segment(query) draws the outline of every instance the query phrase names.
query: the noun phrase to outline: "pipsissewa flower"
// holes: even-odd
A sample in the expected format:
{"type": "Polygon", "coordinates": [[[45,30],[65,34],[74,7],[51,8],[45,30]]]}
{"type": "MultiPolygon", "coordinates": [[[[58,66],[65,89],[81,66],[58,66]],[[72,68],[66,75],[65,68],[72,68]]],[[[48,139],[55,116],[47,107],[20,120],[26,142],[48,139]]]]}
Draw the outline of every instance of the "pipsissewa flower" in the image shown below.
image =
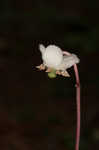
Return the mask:
{"type": "Polygon", "coordinates": [[[67,69],[71,67],[75,64],[79,63],[80,60],[79,59],[75,54],[65,55],[64,54],[62,50],[57,46],[53,45],[50,45],[46,47],[44,45],[40,44],[39,47],[42,57],[42,60],[44,62],[40,65],[36,67],[40,70],[46,70],[44,71],[48,72],[48,76],[52,78],[56,77],[57,73],[59,75],[61,75],[65,77],[70,77],[69,72],[68,74],[67,69]]]}

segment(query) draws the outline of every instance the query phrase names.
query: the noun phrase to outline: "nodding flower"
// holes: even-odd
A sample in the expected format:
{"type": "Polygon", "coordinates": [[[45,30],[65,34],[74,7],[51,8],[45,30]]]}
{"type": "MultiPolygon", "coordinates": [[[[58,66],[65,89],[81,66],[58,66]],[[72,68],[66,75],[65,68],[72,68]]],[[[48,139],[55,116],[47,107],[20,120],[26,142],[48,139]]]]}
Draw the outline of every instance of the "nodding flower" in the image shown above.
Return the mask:
{"type": "Polygon", "coordinates": [[[44,45],[40,44],[39,47],[42,57],[42,59],[43,63],[40,65],[36,67],[40,70],[46,70],[44,71],[48,72],[48,76],[51,78],[55,78],[57,74],[60,75],[64,76],[65,77],[70,77],[69,72],[68,74],[67,69],[73,66],[74,68],[75,75],[76,79],[76,96],[77,112],[77,122],[76,137],[75,150],[79,150],[80,136],[80,82],[78,69],[76,63],[77,65],[80,61],[78,57],[74,54],[72,54],[66,51],[62,51],[59,47],[54,45],[50,45],[46,47],[44,45]]]}
{"type": "Polygon", "coordinates": [[[69,77],[70,76],[68,72],[67,73],[67,69],[71,67],[75,64],[79,63],[80,61],[78,57],[74,54],[66,55],[65,56],[63,52],[58,46],[52,45],[50,45],[46,47],[42,44],[40,44],[39,47],[42,57],[42,59],[43,63],[39,66],[36,67],[40,70],[46,70],[46,72],[53,74],[53,73],[56,74],[61,75],[67,77],[69,77]]]}

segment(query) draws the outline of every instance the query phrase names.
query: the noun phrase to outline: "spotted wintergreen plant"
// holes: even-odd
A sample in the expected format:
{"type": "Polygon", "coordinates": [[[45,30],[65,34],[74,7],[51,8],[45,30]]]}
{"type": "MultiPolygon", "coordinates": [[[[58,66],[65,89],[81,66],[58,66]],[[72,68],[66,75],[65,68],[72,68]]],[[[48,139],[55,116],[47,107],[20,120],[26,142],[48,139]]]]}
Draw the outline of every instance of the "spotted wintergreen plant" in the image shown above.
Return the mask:
{"type": "Polygon", "coordinates": [[[76,79],[76,95],[77,111],[77,124],[76,135],[76,139],[75,150],[79,150],[80,134],[80,83],[78,69],[76,63],[77,65],[80,61],[78,57],[74,54],[72,54],[66,51],[62,51],[59,47],[54,45],[50,45],[46,47],[44,45],[40,44],[39,47],[42,57],[42,59],[43,63],[40,65],[36,67],[40,70],[46,70],[44,71],[48,72],[48,76],[51,78],[55,78],[57,75],[61,75],[65,77],[70,77],[69,72],[68,74],[67,69],[73,66],[74,68],[75,75],[76,79]]]}
{"type": "Polygon", "coordinates": [[[43,63],[39,66],[36,67],[41,70],[47,70],[45,71],[49,73],[47,74],[51,77],[56,77],[56,74],[66,76],[64,77],[68,77],[70,76],[68,72],[67,73],[67,69],[74,65],[74,64],[79,63],[79,61],[78,57],[74,54],[72,54],[68,55],[63,52],[62,51],[60,48],[54,45],[50,45],[46,48],[41,44],[39,47],[42,57],[43,63]]]}

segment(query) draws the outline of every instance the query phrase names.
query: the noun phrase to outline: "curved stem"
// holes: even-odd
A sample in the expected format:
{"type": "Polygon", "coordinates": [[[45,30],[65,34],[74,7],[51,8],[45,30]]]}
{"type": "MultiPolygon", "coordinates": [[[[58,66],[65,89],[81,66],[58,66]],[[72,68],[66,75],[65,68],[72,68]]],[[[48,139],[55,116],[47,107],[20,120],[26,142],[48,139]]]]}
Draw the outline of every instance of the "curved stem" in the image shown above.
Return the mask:
{"type": "MultiPolygon", "coordinates": [[[[76,139],[75,150],[79,150],[80,136],[80,81],[79,76],[78,69],[76,64],[74,64],[74,69],[76,80],[76,98],[77,112],[77,124],[76,135],[76,139]]],[[[71,55],[71,54],[65,51],[63,51],[63,54],[67,55],[71,55]]]]}
{"type": "Polygon", "coordinates": [[[79,150],[80,136],[80,83],[78,69],[76,64],[74,65],[74,69],[76,80],[76,98],[77,112],[77,124],[76,135],[76,139],[75,150],[79,150]]]}

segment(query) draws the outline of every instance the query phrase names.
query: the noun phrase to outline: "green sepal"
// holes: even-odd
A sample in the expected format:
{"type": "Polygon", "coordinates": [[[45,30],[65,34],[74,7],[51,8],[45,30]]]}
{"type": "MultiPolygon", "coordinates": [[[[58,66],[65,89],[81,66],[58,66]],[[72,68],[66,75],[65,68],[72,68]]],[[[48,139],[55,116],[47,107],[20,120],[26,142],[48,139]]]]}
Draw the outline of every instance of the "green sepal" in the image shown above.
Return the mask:
{"type": "Polygon", "coordinates": [[[57,77],[56,72],[56,70],[52,70],[52,71],[48,73],[48,77],[51,78],[56,78],[57,77]]]}

